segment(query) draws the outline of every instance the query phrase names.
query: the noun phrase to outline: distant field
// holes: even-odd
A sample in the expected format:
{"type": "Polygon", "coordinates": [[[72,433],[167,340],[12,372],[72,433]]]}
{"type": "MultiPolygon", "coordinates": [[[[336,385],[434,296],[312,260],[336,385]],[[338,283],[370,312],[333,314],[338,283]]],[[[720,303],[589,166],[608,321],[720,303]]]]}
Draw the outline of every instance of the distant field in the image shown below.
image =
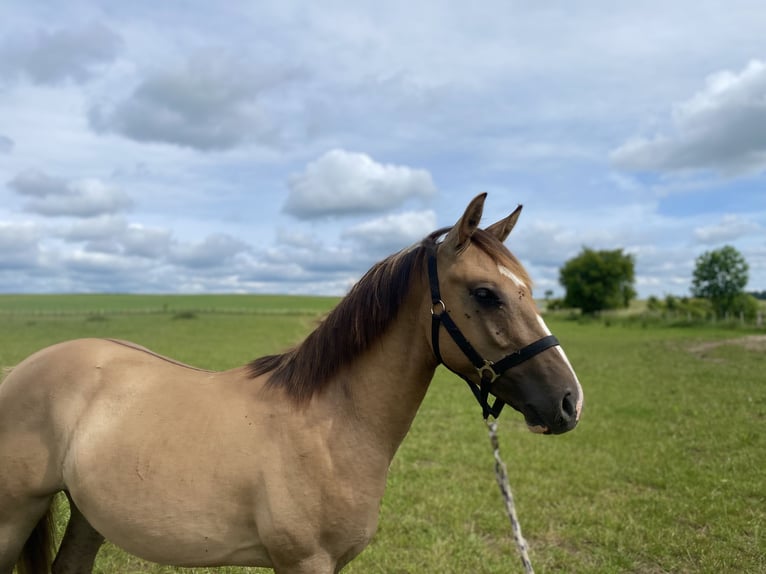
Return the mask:
{"type": "MultiPolygon", "coordinates": [[[[709,327],[671,328],[570,321],[553,317],[548,323],[563,343],[584,385],[586,396],[584,418],[576,431],[556,438],[528,434],[518,413],[505,411],[500,418],[500,439],[536,573],[766,573],[766,482],[763,469],[766,458],[766,345],[760,332],[709,327]]],[[[344,571],[351,573],[503,573],[522,572],[494,479],[491,454],[479,410],[462,381],[440,368],[412,428],[392,464],[378,534],[370,547],[344,571]]],[[[0,367],[13,365],[35,350],[60,340],[81,336],[125,337],[196,366],[218,369],[231,367],[298,342],[336,300],[319,298],[228,296],[0,296],[0,367]],[[183,313],[191,309],[211,309],[200,313],[183,313]],[[162,310],[151,315],[142,309],[162,310]]],[[[171,568],[141,562],[106,544],[99,555],[96,572],[177,572],[171,568]]],[[[267,572],[259,569],[177,570],[184,572],[267,572]]]]}
{"type": "Polygon", "coordinates": [[[66,294],[64,295],[0,295],[0,313],[91,313],[169,313],[193,310],[209,312],[215,311],[224,312],[279,313],[288,312],[307,313],[324,312],[338,301],[338,298],[328,297],[265,295],[136,295],[114,294],[66,294]]]}

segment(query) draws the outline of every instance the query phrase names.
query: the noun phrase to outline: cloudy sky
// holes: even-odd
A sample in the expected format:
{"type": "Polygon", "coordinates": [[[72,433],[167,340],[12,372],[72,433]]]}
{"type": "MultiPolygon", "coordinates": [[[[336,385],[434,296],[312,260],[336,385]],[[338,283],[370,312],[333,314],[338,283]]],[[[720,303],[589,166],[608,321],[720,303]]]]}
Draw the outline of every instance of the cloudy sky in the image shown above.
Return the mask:
{"type": "Polygon", "coordinates": [[[761,1],[534,2],[530,1],[422,2],[162,1],[110,2],[78,1],[2,0],[0,22],[0,292],[248,292],[341,294],[375,261],[414,242],[437,227],[454,223],[472,196],[487,190],[486,224],[507,215],[519,202],[526,208],[508,245],[528,267],[540,294],[549,289],[561,295],[557,269],[586,246],[598,249],[622,248],[636,256],[639,295],[687,294],[695,257],[727,243],[742,251],[750,266],[750,289],[766,290],[766,12],[761,1]]]}

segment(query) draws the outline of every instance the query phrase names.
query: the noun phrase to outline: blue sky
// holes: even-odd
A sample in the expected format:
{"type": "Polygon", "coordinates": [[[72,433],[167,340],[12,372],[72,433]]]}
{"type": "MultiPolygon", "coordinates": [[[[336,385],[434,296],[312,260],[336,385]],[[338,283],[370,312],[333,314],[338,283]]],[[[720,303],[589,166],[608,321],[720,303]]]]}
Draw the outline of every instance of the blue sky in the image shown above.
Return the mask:
{"type": "Polygon", "coordinates": [[[622,248],[635,256],[639,295],[687,294],[696,256],[729,243],[741,251],[750,265],[749,289],[766,290],[766,12],[760,1],[590,2],[405,2],[66,2],[9,0],[0,6],[0,292],[241,292],[342,294],[375,261],[415,242],[435,228],[454,223],[474,195],[489,191],[484,220],[488,225],[524,203],[524,213],[508,244],[531,272],[539,295],[550,289],[561,295],[557,269],[586,246],[598,249],[622,248]]]}

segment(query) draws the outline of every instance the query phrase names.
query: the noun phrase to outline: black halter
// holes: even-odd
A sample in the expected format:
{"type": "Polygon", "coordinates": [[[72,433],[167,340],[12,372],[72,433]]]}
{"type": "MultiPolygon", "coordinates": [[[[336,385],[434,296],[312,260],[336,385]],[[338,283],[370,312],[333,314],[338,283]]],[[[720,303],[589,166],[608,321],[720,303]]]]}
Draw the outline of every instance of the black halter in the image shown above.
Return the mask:
{"type": "Polygon", "coordinates": [[[494,362],[485,359],[478,353],[464,336],[447,311],[446,306],[440,295],[436,255],[435,249],[428,257],[428,272],[432,302],[431,312],[432,316],[432,347],[437,360],[451,371],[464,379],[473,393],[482,409],[484,420],[490,415],[497,419],[505,403],[497,397],[491,406],[488,401],[492,383],[507,370],[525,362],[548,348],[559,345],[558,339],[552,335],[546,336],[494,362]],[[479,388],[467,377],[449,367],[442,358],[439,346],[439,331],[442,324],[454,341],[475,367],[480,378],[479,388]]]}

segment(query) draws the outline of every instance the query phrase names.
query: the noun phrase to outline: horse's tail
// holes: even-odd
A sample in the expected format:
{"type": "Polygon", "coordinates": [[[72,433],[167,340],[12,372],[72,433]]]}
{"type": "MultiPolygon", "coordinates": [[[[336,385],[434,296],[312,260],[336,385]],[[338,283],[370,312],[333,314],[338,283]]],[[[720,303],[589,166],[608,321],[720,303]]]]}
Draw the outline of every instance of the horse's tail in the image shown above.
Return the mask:
{"type": "Polygon", "coordinates": [[[50,572],[53,556],[53,505],[51,504],[46,513],[39,521],[23,547],[21,555],[17,561],[16,568],[18,574],[46,574],[50,572]]]}

